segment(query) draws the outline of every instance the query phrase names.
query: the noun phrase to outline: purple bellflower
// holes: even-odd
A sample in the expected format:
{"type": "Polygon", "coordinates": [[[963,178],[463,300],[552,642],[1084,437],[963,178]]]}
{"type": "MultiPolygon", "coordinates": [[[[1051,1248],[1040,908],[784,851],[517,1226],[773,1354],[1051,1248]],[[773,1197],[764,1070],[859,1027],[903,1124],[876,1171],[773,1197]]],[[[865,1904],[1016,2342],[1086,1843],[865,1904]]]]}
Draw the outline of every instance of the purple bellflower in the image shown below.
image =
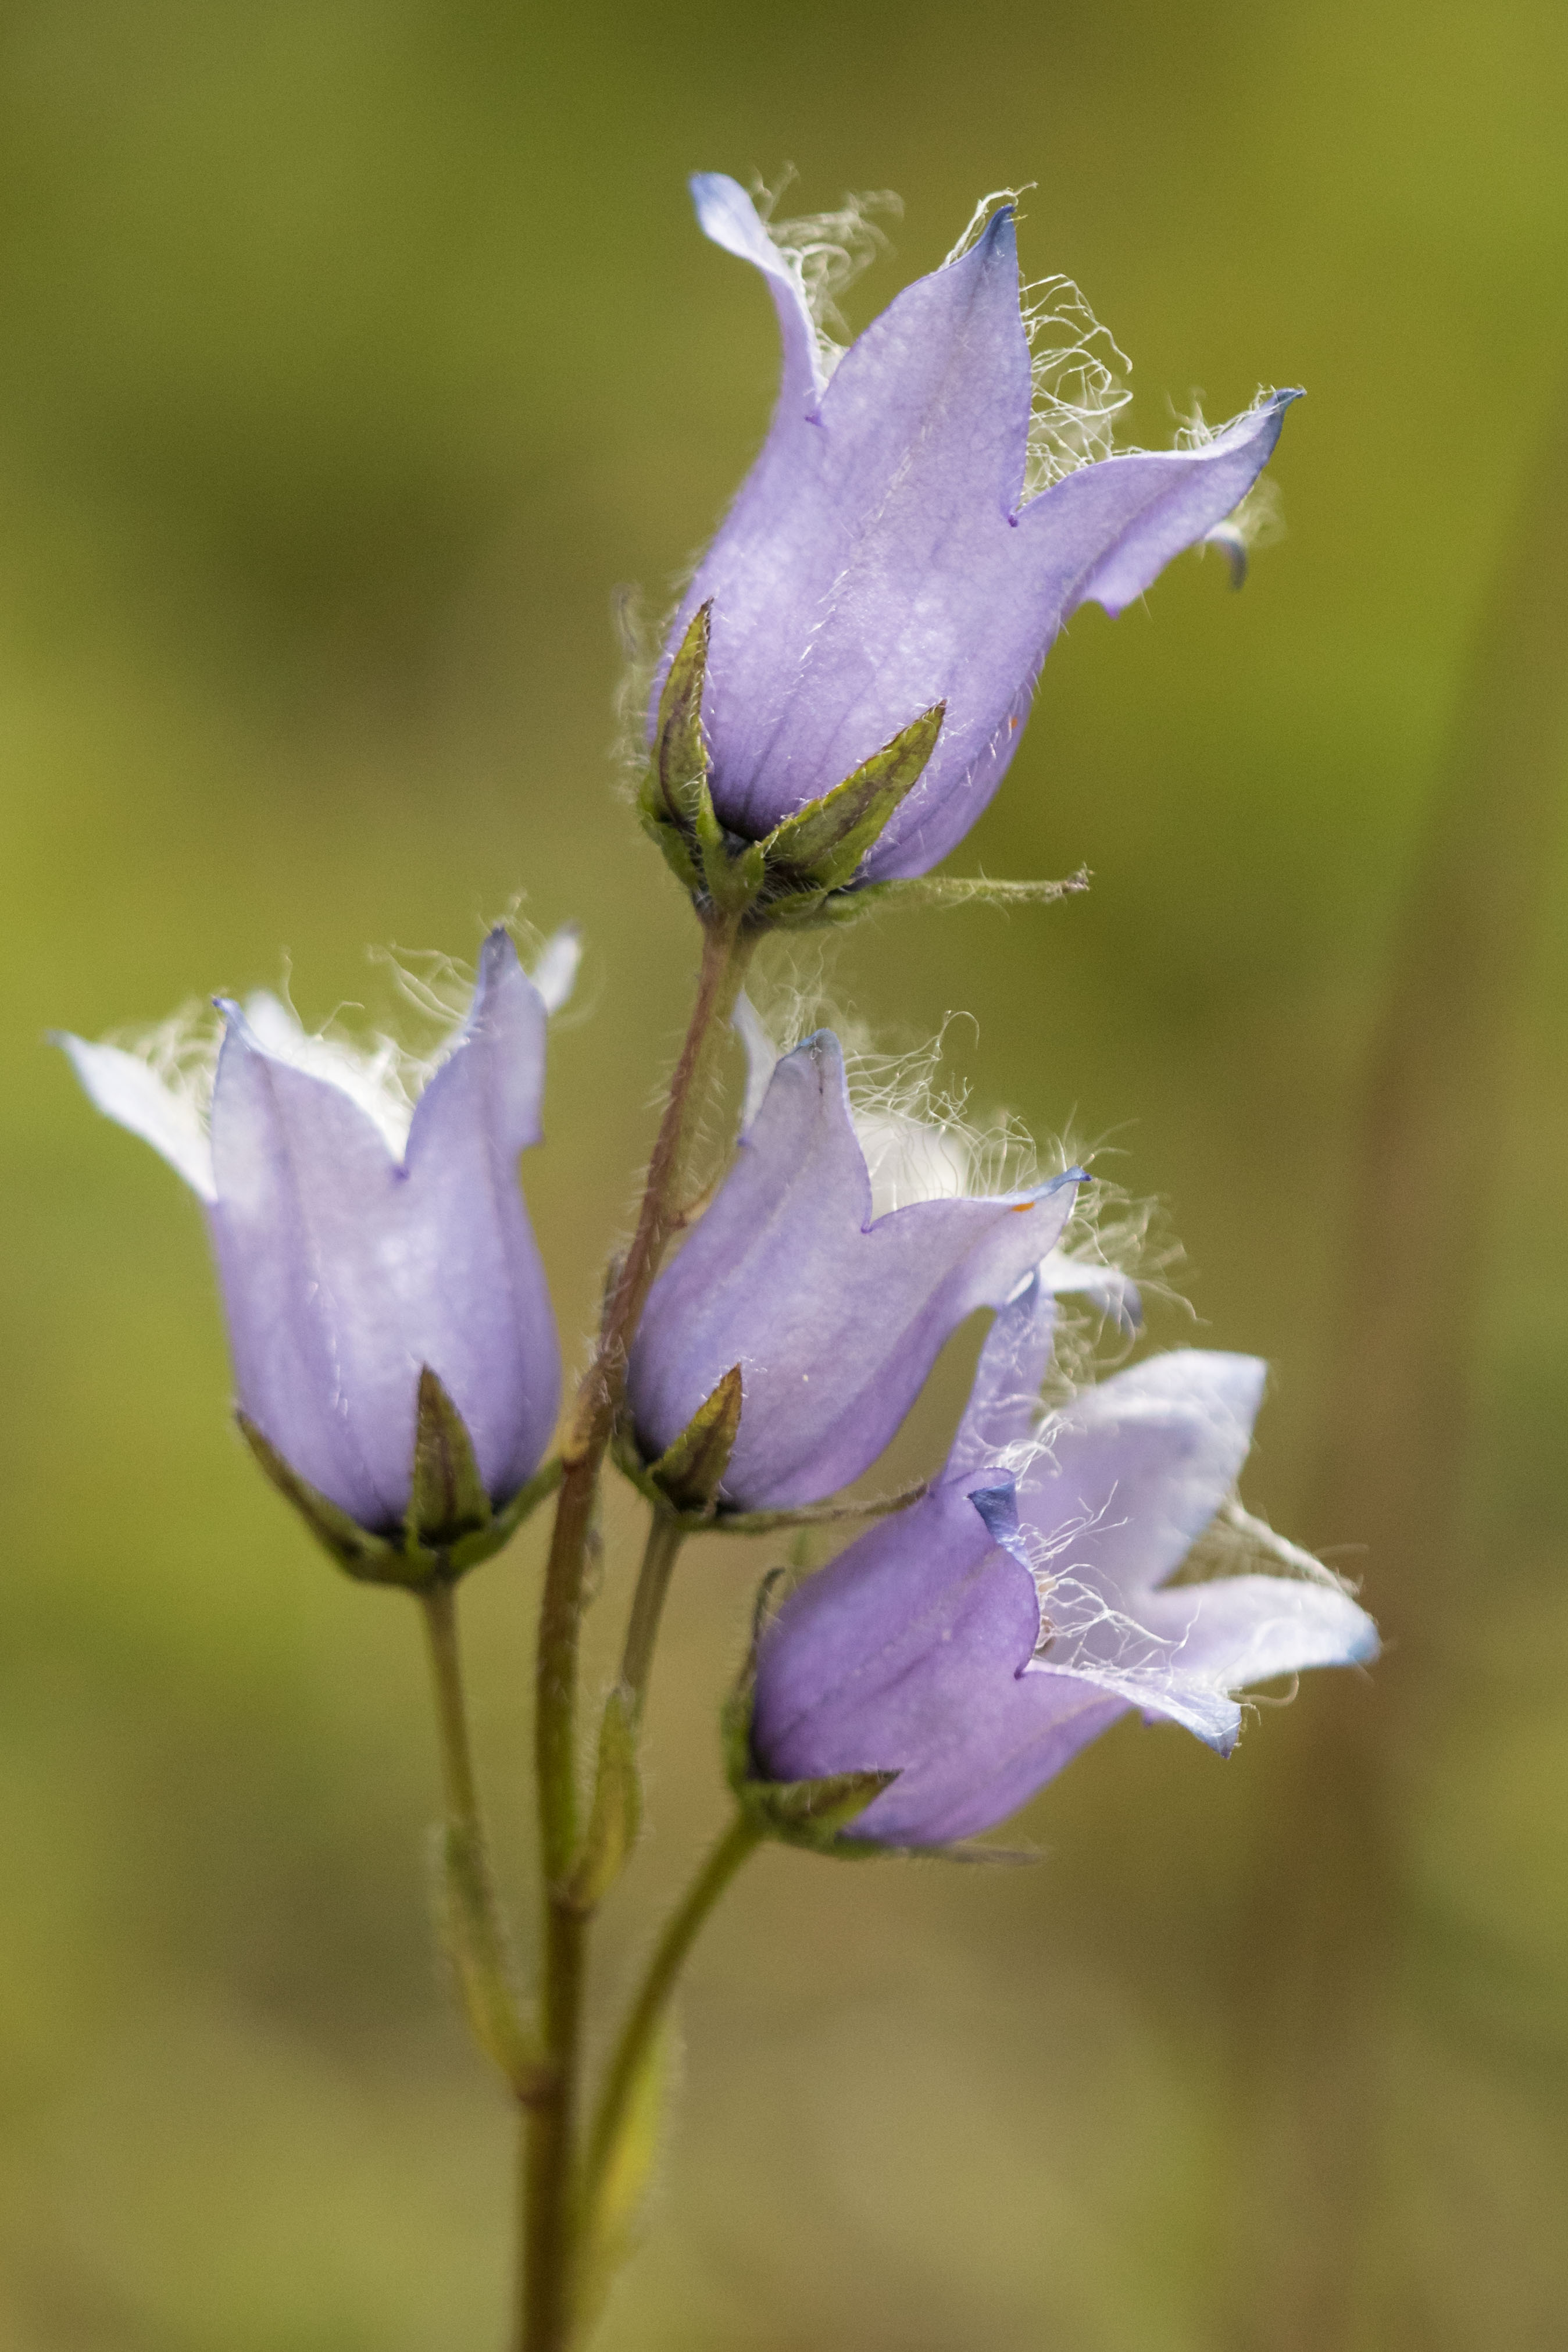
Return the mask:
{"type": "Polygon", "coordinates": [[[946,1340],[973,1310],[998,1307],[1043,1262],[1050,1286],[1087,1290],[1123,1316],[1136,1313],[1134,1294],[1110,1268],[1079,1265],[1056,1247],[1073,1207],[1079,1171],[1029,1188],[984,1196],[965,1191],[941,1132],[888,1113],[858,1117],[852,1107],[840,1041],[823,1029],[779,1060],[748,1003],[737,1015],[751,1056],[751,1080],[737,1160],[710,1206],[653,1288],[630,1356],[629,1398],[639,1452],[650,1463],[674,1444],[727,1373],[739,1367],[742,1393],[739,1424],[716,1499],[740,1511],[812,1504],[852,1481],[880,1455],[907,1413],[946,1340]]]}
{"type": "Polygon", "coordinates": [[[930,1846],[980,1833],[1011,1814],[1105,1727],[1130,1710],[1179,1723],[1223,1754],[1234,1748],[1241,1722],[1236,1693],[1260,1681],[1316,1666],[1370,1661],[1378,1648],[1373,1622],[1322,1567],[1239,1511],[1231,1500],[1265,1378],[1258,1360],[1212,1351],[1174,1350],[1114,1375],[1042,1419],[1037,1400],[1050,1349],[1053,1301],[1037,1278],[998,1318],[983,1352],[972,1399],[942,1480],[916,1507],[876,1526],[789,1597],[759,1642],[750,1732],[755,1769],[773,1782],[814,1780],[846,1772],[897,1773],[843,1834],[894,1846],[930,1846]],[[1171,1586],[1166,1581],[1210,1525],[1238,1551],[1274,1557],[1294,1574],[1242,1573],[1171,1586]]]}
{"type": "Polygon", "coordinates": [[[784,357],[779,401],[764,446],[687,590],[667,639],[648,715],[652,736],[668,666],[700,606],[711,606],[704,707],[714,811],[731,834],[754,841],[838,784],[925,712],[946,706],[936,750],[860,867],[861,882],[922,876],[972,828],[996,791],[1017,746],[1045,652],[1074,608],[1092,600],[1114,615],[1143,593],[1171,558],[1216,531],[1247,495],[1274,447],[1292,392],[1271,394],[1223,429],[1171,452],[1108,454],[1107,410],[1035,399],[1034,312],[1021,303],[1012,208],[1005,205],[939,268],[906,288],[841,357],[819,331],[799,252],[772,236],[737,182],[711,173],[691,182],[700,225],[711,239],[764,272],[779,314],[784,357]]]}
{"type": "Polygon", "coordinates": [[[559,1345],[545,1276],[517,1180],[518,1153],[539,1141],[547,1013],[570,989],[577,951],[570,933],[552,940],[531,981],[504,930],[486,939],[469,1010],[416,1099],[403,1087],[395,1047],[361,1054],[331,1037],[307,1034],[287,1006],[270,994],[218,1003],[225,1020],[209,1098],[141,1055],[68,1036],[61,1041],[94,1104],[161,1151],[202,1200],[218,1265],[240,1411],[292,1473],[365,1530],[383,1535],[398,1528],[409,1504],[420,1372],[431,1369],[463,1419],[484,1491],[497,1510],[524,1486],[544,1454],[557,1416],[560,1381],[559,1345]]]}

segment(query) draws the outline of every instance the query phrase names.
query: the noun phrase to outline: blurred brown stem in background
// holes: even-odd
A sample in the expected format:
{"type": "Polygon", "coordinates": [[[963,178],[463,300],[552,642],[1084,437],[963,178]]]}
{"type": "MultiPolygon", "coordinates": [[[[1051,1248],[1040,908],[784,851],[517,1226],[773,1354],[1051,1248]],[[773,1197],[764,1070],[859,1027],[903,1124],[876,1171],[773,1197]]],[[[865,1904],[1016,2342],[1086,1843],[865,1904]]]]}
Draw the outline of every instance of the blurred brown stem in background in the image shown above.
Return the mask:
{"type": "Polygon", "coordinates": [[[1412,1817],[1407,1794],[1481,1569],[1463,1528],[1470,1381],[1507,1099],[1510,1050],[1541,916],[1568,741],[1568,399],[1554,400],[1478,634],[1452,737],[1417,859],[1368,1064],[1352,1175],[1338,1340],[1329,1364],[1324,1444],[1310,1524],[1322,1542],[1364,1546],[1364,1597],[1384,1629],[1387,1654],[1370,1676],[1327,1676],[1277,1727],[1265,1759],[1264,1835],[1240,1922],[1238,2014],[1244,2074],[1228,2342],[1241,2352],[1320,2352],[1434,2343],[1439,2333],[1396,2247],[1369,2244],[1389,2098],[1406,1904],[1397,1825],[1412,1817]]]}

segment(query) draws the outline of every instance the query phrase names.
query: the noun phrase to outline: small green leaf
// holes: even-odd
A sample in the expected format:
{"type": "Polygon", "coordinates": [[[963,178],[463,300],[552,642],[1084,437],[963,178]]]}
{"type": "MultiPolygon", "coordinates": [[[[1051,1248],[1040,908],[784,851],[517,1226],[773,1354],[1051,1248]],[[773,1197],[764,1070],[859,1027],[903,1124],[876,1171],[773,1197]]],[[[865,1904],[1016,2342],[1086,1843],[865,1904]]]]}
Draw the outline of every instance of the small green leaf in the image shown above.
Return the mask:
{"type": "Polygon", "coordinates": [[[695,825],[704,808],[712,814],[707,784],[708,760],[701,717],[710,633],[711,600],[698,608],[671,664],[661,697],[655,730],[654,761],[658,783],[669,816],[688,826],[695,825]]]}
{"type": "Polygon", "coordinates": [[[269,1480],[294,1507],[314,1536],[339,1565],[353,1575],[379,1581],[409,1582],[397,1548],[361,1527],[342,1509],[298,1475],[247,1414],[236,1410],[235,1420],[257,1463],[269,1480]]]}
{"type": "Polygon", "coordinates": [[[651,1467],[649,1476],[661,1494],[680,1512],[707,1510],[730,1461],[744,1404],[741,1370],[737,1364],[724,1375],[685,1429],[651,1467]]]}
{"type": "Polygon", "coordinates": [[[492,1508],[478,1471],[467,1430],[452,1399],[434,1371],[427,1365],[420,1372],[410,1496],[406,1516],[406,1539],[408,1549],[441,1550],[491,1524],[492,1508]]]}
{"type": "Polygon", "coordinates": [[[569,1896],[574,1908],[585,1915],[594,1910],[619,1874],[635,1844],[641,1823],[641,1787],[631,1695],[618,1686],[609,1694],[601,1721],[593,1804],[582,1852],[569,1885],[569,1896]]]}
{"type": "Polygon", "coordinates": [[[937,703],[916,719],[830,793],[781,822],[762,844],[770,873],[795,886],[804,884],[821,890],[838,888],[849,882],[899,805],[919,780],[936,747],[945,718],[946,703],[937,703]]]}

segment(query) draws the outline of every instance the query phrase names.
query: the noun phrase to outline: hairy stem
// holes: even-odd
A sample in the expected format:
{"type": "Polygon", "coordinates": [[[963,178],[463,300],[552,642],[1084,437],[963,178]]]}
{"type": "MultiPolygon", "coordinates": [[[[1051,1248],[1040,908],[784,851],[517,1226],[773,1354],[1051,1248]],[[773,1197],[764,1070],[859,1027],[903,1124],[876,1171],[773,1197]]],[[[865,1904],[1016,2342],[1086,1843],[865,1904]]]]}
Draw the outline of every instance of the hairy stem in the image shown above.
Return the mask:
{"type": "Polygon", "coordinates": [[[763,1830],[744,1812],[737,1814],[716,1843],[664,1927],[618,2042],[605,2078],[590,2142],[585,2204],[590,2216],[612,2159],[641,2076],[649,2060],[683,1966],[703,1924],[742,1864],[764,1837],[763,1830]]]}
{"type": "Polygon", "coordinates": [[[495,1893],[480,1810],[469,1734],[458,1643],[455,1587],[441,1581],[418,1595],[426,1629],[438,1727],[445,1804],[444,1865],[448,1928],[468,2020],[477,2042],[502,2070],[518,2097],[530,2097],[537,2084],[540,2053],[520,2015],[507,1964],[505,1934],[495,1893]]]}
{"type": "Polygon", "coordinates": [[[541,1997],[545,2078],[528,2116],[517,2341],[523,2352],[563,2352],[572,2343],[576,2217],[573,2208],[574,2138],[587,1919],[570,1883],[580,1841],[576,1764],[578,1646],[587,1557],[597,1504],[599,1475],[622,1399],[629,1347],[665,1246],[678,1226],[694,1131],[726,1017],[737,995],[749,950],[736,919],[706,920],[696,996],[651,1158],[634,1233],[608,1300],[596,1356],[581,1385],[562,1453],[563,1471],[542,1596],[536,1667],[536,1767],[545,1925],[541,1997]]]}

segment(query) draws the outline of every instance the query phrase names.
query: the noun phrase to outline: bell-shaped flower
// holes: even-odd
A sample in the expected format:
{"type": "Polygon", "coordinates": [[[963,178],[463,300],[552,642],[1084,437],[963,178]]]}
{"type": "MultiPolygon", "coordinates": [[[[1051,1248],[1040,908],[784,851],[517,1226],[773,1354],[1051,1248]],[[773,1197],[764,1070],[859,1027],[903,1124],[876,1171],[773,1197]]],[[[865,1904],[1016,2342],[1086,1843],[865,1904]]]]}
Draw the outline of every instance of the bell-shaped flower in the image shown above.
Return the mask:
{"type": "Polygon", "coordinates": [[[720,173],[693,179],[698,220],[708,236],[766,275],[784,343],[781,389],[764,447],[696,572],[673,624],[649,709],[652,733],[669,663],[700,606],[710,606],[704,709],[714,811],[731,834],[754,842],[849,777],[915,721],[942,707],[936,748],[860,866],[861,882],[921,876],[944,857],[973,825],[997,790],[1019,740],[1042,658],[1071,613],[1091,600],[1114,615],[1143,593],[1171,558],[1211,534],[1244,499],[1273,449],[1291,393],[1274,394],[1215,434],[1172,451],[1092,455],[1109,445],[1108,421],[1038,387],[1030,334],[1037,307],[1021,302],[1011,206],[995,212],[974,242],[902,292],[841,358],[818,329],[799,251],[774,239],[742,188],[720,173]]]}
{"type": "Polygon", "coordinates": [[[1258,1360],[1212,1351],[1175,1350],[1118,1373],[1041,1418],[1037,1393],[1049,1355],[1052,1302],[1037,1280],[999,1315],[985,1347],[971,1402],[943,1480],[913,1509],[880,1523],[788,1598],[759,1642],[750,1728],[755,1770],[769,1782],[819,1781],[841,1773],[896,1774],[844,1833],[894,1846],[929,1846],[977,1834],[1011,1814],[1105,1727],[1130,1710],[1181,1724],[1223,1754],[1232,1749],[1240,1727],[1239,1691],[1310,1667],[1369,1661],[1378,1647],[1373,1622],[1327,1570],[1239,1510],[1232,1498],[1264,1382],[1258,1360]],[[1270,1558],[1291,1571],[1167,1581],[1209,1529],[1230,1550],[1270,1558]]]}
{"type": "MultiPolygon", "coordinates": [[[[208,1099],[144,1055],[69,1036],[60,1040],[96,1106],[159,1150],[201,1198],[218,1264],[240,1412],[295,1476],[371,1534],[398,1530],[409,1505],[421,1372],[433,1371],[462,1420],[485,1495],[497,1510],[522,1488],[543,1457],[559,1404],[559,1350],[545,1276],[517,1181],[517,1155],[539,1140],[548,1003],[503,930],[486,939],[470,1005],[422,1090],[412,1100],[392,1045],[360,1054],[334,1038],[307,1034],[287,1005],[269,994],[220,1003],[224,1027],[208,1099]]],[[[555,1003],[570,989],[575,945],[567,934],[548,947],[538,977],[555,1003]]]]}
{"type": "MultiPolygon", "coordinates": [[[[1072,1209],[1080,1171],[1021,1190],[972,1195],[950,1190],[936,1150],[894,1157],[875,1123],[857,1124],[838,1038],[822,1029],[777,1062],[748,1008],[740,1024],[752,1049],[752,1090],[735,1162],[712,1202],[651,1292],[631,1353],[628,1393],[638,1449],[650,1464],[674,1444],[727,1374],[740,1372],[740,1419],[716,1500],[743,1511],[811,1504],[835,1492],[866,1470],[896,1433],[947,1338],[974,1309],[998,1307],[1055,1248],[1072,1209]],[[918,1181],[923,1170],[940,1178],[929,1192],[918,1181]]],[[[1104,1268],[1062,1267],[1065,1287],[1114,1279],[1104,1268]]]]}

